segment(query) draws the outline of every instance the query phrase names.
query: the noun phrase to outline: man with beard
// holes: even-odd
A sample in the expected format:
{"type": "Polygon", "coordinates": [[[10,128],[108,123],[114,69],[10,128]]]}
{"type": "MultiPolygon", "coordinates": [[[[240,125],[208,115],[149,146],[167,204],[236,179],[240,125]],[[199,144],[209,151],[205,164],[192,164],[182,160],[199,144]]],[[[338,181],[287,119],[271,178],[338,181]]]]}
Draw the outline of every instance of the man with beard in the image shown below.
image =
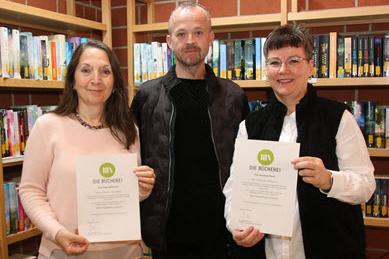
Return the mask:
{"type": "MultiPolygon", "coordinates": [[[[247,100],[243,91],[232,81],[216,77],[212,70],[204,61],[214,37],[209,12],[201,5],[190,2],[185,2],[172,12],[168,24],[168,34],[166,39],[169,46],[175,53],[176,63],[165,76],[144,83],[139,89],[133,101],[132,108],[138,124],[140,134],[142,162],[155,169],[156,179],[154,190],[148,199],[141,203],[142,235],[144,242],[152,249],[153,259],[170,258],[209,258],[216,259],[231,258],[231,254],[236,252],[226,229],[223,214],[225,201],[222,190],[228,177],[239,123],[244,119],[248,111],[247,100]]],[[[233,257],[243,258],[241,254],[233,257]]]]}

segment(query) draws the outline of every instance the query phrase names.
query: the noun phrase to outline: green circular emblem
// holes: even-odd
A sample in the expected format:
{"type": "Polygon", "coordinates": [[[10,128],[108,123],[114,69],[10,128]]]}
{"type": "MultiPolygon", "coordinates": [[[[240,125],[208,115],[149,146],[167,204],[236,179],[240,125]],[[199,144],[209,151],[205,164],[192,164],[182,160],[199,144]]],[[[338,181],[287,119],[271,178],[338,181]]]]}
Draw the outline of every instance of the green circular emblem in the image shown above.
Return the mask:
{"type": "Polygon", "coordinates": [[[104,177],[104,178],[108,178],[112,177],[115,173],[115,166],[111,163],[108,162],[104,163],[100,166],[99,171],[100,175],[104,177]]]}
{"type": "Polygon", "coordinates": [[[257,158],[258,161],[261,165],[266,166],[270,165],[274,160],[274,155],[271,150],[265,149],[263,149],[258,153],[257,158]]]}

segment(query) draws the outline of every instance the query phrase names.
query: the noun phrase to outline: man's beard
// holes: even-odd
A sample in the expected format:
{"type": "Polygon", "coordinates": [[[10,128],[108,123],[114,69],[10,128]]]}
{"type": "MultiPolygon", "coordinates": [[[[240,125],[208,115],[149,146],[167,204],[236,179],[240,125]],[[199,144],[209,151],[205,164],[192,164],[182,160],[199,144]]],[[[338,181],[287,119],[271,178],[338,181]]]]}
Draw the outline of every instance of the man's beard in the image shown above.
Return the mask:
{"type": "MultiPolygon", "coordinates": [[[[204,63],[204,61],[205,55],[203,58],[201,54],[201,49],[200,49],[196,47],[195,49],[199,51],[198,52],[196,55],[196,57],[192,57],[190,58],[188,57],[186,58],[180,55],[177,55],[176,53],[176,60],[182,64],[188,67],[196,66],[200,64],[200,63],[204,63]]],[[[184,52],[187,51],[188,48],[183,50],[184,52]]],[[[192,47],[191,49],[193,49],[192,47]]]]}

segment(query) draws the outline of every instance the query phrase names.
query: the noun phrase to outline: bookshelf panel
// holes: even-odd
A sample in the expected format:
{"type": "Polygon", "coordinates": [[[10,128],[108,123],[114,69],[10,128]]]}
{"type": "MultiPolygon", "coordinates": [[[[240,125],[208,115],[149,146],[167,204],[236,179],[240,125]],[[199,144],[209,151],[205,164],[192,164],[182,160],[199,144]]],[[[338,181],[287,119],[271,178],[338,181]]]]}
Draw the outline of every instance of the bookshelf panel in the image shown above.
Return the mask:
{"type": "Polygon", "coordinates": [[[368,151],[369,151],[369,155],[372,157],[389,157],[389,148],[384,148],[386,149],[380,148],[369,148],[368,151]]]}
{"type": "Polygon", "coordinates": [[[8,245],[24,240],[41,234],[41,232],[38,228],[34,227],[34,228],[24,231],[9,235],[8,237],[7,235],[7,241],[8,245]]]}
{"type": "Polygon", "coordinates": [[[389,218],[381,218],[365,217],[364,220],[365,226],[381,227],[385,227],[389,228],[389,218]]]}
{"type": "Polygon", "coordinates": [[[0,89],[2,88],[23,89],[56,89],[60,90],[64,89],[64,82],[62,81],[46,80],[40,80],[22,79],[0,78],[0,89]]]}
{"type": "Polygon", "coordinates": [[[303,11],[297,12],[292,12],[288,13],[288,20],[291,21],[304,22],[307,24],[312,25],[312,23],[320,23],[320,26],[326,26],[323,22],[329,21],[334,24],[344,25],[346,21],[350,21],[353,24],[364,23],[385,22],[389,21],[389,5],[383,5],[381,6],[369,6],[361,7],[339,8],[328,10],[303,11]]]}
{"type": "MultiPolygon", "coordinates": [[[[250,27],[258,28],[258,26],[262,27],[263,26],[276,26],[280,24],[280,20],[281,16],[279,12],[274,14],[253,15],[226,17],[222,17],[212,18],[212,27],[217,33],[218,29],[239,27],[241,31],[243,25],[246,32],[250,27]]],[[[154,23],[134,25],[133,24],[131,32],[150,32],[167,31],[168,27],[168,22],[162,22],[160,23],[154,23]]]]}
{"type": "Polygon", "coordinates": [[[10,157],[2,158],[3,166],[4,167],[9,167],[23,164],[23,156],[18,156],[20,157],[10,157]]]}
{"type": "Polygon", "coordinates": [[[15,3],[10,1],[0,0],[0,16],[3,22],[9,21],[12,23],[24,24],[28,24],[28,27],[35,28],[36,25],[38,29],[44,29],[51,31],[55,31],[59,29],[65,30],[80,31],[87,31],[92,30],[107,31],[107,25],[101,23],[64,14],[46,10],[39,8],[28,6],[23,4],[15,3]]]}

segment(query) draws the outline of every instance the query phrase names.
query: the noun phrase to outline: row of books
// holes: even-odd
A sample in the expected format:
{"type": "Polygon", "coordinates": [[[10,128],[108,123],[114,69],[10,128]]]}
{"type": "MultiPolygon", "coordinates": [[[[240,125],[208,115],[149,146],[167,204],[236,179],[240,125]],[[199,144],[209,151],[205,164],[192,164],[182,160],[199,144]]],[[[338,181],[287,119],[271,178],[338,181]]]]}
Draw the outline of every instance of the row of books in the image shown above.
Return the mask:
{"type": "Polygon", "coordinates": [[[32,32],[21,32],[18,30],[5,27],[0,27],[0,77],[6,78],[25,79],[48,80],[64,80],[66,73],[66,68],[70,60],[74,49],[83,42],[88,41],[88,38],[73,37],[66,39],[66,36],[62,34],[48,35],[33,36],[32,32]]]}
{"type": "Polygon", "coordinates": [[[45,106],[29,105],[24,106],[14,106],[9,109],[0,109],[0,117],[1,157],[16,157],[24,154],[26,143],[30,132],[37,118],[46,112],[51,110],[55,108],[55,106],[45,106]]]}
{"type": "Polygon", "coordinates": [[[389,148],[389,106],[383,105],[378,105],[372,101],[350,101],[345,103],[349,105],[349,106],[364,136],[366,141],[367,147],[372,148],[389,148]]]}
{"type": "Polygon", "coordinates": [[[162,76],[167,73],[170,68],[175,62],[174,54],[168,46],[167,43],[151,42],[151,44],[143,43],[134,43],[134,83],[139,84],[143,82],[157,78],[162,76]]]}
{"type": "Polygon", "coordinates": [[[388,209],[388,205],[389,199],[388,201],[389,193],[389,176],[376,176],[376,188],[372,196],[369,200],[369,201],[363,204],[362,205],[362,211],[364,215],[364,216],[369,217],[389,218],[388,209]]]}
{"type": "MultiPolygon", "coordinates": [[[[376,37],[360,36],[344,37],[338,36],[337,32],[332,32],[328,34],[318,35],[314,35],[314,47],[313,56],[314,66],[313,77],[318,78],[370,77],[389,77],[389,33],[383,37],[376,37]]],[[[263,48],[266,38],[260,37],[255,38],[234,40],[221,40],[215,39],[209,49],[205,62],[211,66],[217,76],[234,80],[266,80],[266,63],[263,52],[263,48]]],[[[151,44],[143,43],[134,43],[134,79],[136,84],[159,77],[165,74],[174,62],[174,54],[169,48],[166,43],[152,42],[151,44]]]]}
{"type": "Polygon", "coordinates": [[[6,233],[7,235],[12,234],[32,228],[33,226],[32,222],[28,218],[20,201],[18,182],[17,184],[18,179],[13,179],[15,180],[3,183],[3,184],[5,211],[6,233]]]}
{"type": "Polygon", "coordinates": [[[317,35],[314,36],[314,51],[313,55],[314,67],[313,77],[324,78],[364,77],[389,77],[389,33],[383,37],[363,36],[342,37],[335,32],[330,32],[329,34],[317,35]]]}

